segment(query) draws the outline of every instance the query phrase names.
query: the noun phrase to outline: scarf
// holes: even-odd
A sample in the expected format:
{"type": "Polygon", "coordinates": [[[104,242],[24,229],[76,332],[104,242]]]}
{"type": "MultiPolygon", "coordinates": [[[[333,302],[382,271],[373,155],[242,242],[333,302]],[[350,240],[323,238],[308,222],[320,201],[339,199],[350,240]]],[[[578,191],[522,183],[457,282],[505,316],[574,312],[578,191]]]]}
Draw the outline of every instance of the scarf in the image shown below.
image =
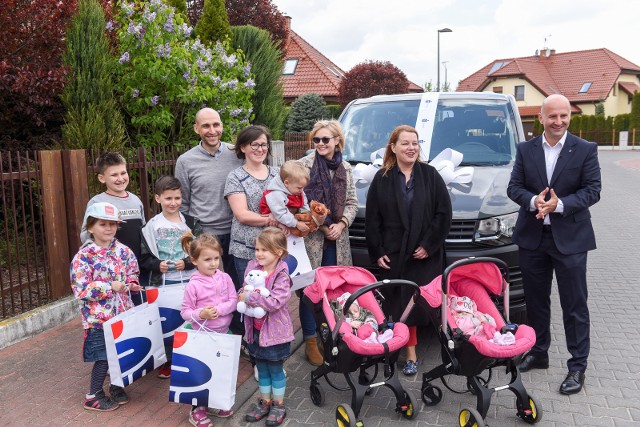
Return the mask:
{"type": "Polygon", "coordinates": [[[347,181],[346,170],[342,162],[342,155],[340,151],[335,151],[333,159],[328,160],[316,152],[315,159],[310,172],[310,180],[305,190],[308,200],[314,200],[325,204],[331,211],[331,215],[327,215],[324,224],[328,226],[334,223],[339,222],[343,215],[344,207],[346,200],[346,185],[347,181]],[[335,171],[332,179],[330,170],[335,171]]]}

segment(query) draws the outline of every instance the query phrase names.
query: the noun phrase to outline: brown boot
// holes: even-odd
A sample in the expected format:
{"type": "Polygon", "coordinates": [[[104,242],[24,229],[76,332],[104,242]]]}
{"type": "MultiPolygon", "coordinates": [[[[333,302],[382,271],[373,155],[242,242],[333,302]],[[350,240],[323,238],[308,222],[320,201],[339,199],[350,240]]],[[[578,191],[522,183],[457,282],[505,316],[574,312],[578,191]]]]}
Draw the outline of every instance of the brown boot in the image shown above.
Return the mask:
{"type": "Polygon", "coordinates": [[[306,339],[305,350],[305,354],[309,363],[314,366],[318,366],[322,365],[323,361],[323,355],[318,351],[317,341],[316,337],[306,339]]]}

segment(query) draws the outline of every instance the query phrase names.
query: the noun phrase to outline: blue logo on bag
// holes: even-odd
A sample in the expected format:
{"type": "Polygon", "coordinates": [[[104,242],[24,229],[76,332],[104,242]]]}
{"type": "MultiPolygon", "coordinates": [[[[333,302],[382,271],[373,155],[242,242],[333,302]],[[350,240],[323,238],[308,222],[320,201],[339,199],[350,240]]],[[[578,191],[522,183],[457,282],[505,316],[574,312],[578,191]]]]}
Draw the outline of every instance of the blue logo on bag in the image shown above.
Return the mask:
{"type": "Polygon", "coordinates": [[[122,375],[122,379],[125,386],[140,378],[154,369],[154,356],[150,353],[151,347],[151,341],[143,337],[136,337],[127,339],[115,343],[116,350],[118,355],[118,361],[122,375]],[[137,365],[138,369],[134,369],[137,365]]]}
{"type": "Polygon", "coordinates": [[[178,329],[184,322],[179,310],[169,308],[165,307],[159,307],[162,328],[163,338],[166,347],[173,347],[173,335],[174,331],[178,329]]]}
{"type": "Polygon", "coordinates": [[[189,356],[174,352],[172,363],[172,369],[170,387],[170,401],[190,404],[198,406],[207,406],[209,401],[209,392],[208,388],[200,388],[212,380],[212,371],[207,365],[199,360],[189,356]]]}
{"type": "Polygon", "coordinates": [[[287,264],[289,273],[292,274],[294,273],[298,266],[298,260],[293,255],[289,254],[284,259],[285,263],[287,264]]]}

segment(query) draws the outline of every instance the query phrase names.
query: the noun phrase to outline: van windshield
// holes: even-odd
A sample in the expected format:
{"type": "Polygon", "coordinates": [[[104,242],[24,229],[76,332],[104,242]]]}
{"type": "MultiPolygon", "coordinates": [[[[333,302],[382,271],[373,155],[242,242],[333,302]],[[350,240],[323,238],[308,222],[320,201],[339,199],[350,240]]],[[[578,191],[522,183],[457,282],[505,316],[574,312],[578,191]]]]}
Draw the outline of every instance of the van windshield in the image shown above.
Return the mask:
{"type": "MultiPolygon", "coordinates": [[[[449,99],[441,97],[438,102],[432,134],[425,137],[430,140],[429,161],[447,147],[463,153],[463,165],[503,165],[514,161],[517,135],[514,115],[507,100],[479,99],[449,99]]],[[[353,104],[342,118],[342,123],[345,139],[344,158],[352,162],[369,162],[371,154],[386,145],[394,128],[404,124],[416,127],[420,99],[407,100],[353,104]]]]}

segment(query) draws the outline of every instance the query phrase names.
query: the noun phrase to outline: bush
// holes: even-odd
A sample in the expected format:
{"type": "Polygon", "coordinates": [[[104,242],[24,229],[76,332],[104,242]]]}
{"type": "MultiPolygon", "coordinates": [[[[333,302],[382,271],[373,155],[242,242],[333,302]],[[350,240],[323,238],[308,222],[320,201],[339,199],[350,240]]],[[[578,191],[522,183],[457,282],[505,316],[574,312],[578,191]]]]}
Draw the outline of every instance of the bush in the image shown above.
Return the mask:
{"type": "Polygon", "coordinates": [[[344,107],[354,99],[367,97],[384,94],[395,94],[408,93],[409,82],[405,74],[399,69],[388,61],[367,61],[353,67],[350,71],[346,73],[340,83],[338,96],[340,104],[344,107]]]}
{"type": "Polygon", "coordinates": [[[232,27],[233,39],[233,47],[243,51],[252,68],[252,73],[255,77],[256,86],[252,101],[255,117],[253,123],[266,126],[270,129],[274,139],[282,138],[284,130],[285,106],[283,100],[283,88],[281,78],[283,63],[278,45],[273,41],[267,31],[251,26],[232,27]]]}
{"type": "Polygon", "coordinates": [[[324,99],[320,95],[313,93],[308,93],[310,94],[301,95],[293,101],[287,123],[287,131],[298,132],[308,132],[312,130],[314,124],[325,117],[326,113],[324,99]]]}
{"type": "Polygon", "coordinates": [[[629,130],[636,129],[636,133],[640,133],[640,92],[636,92],[633,97],[632,102],[632,108],[629,120],[629,130]]]}
{"type": "Polygon", "coordinates": [[[126,138],[124,121],[118,106],[113,97],[111,69],[112,57],[109,51],[109,42],[105,35],[105,17],[102,6],[95,0],[80,0],[78,13],[73,18],[66,38],[67,48],[64,57],[64,63],[71,68],[70,76],[61,98],[67,110],[65,118],[66,122],[62,129],[66,148],[93,148],[103,150],[117,150],[125,145],[126,138]]]}
{"type": "Polygon", "coordinates": [[[326,108],[326,115],[325,117],[333,119],[338,119],[343,109],[343,107],[339,105],[327,105],[326,108]]]}
{"type": "Polygon", "coordinates": [[[205,0],[202,14],[195,27],[196,34],[205,45],[209,47],[215,45],[217,41],[224,42],[230,41],[231,36],[231,30],[225,7],[224,0],[205,0]]]}
{"type": "Polygon", "coordinates": [[[185,145],[194,139],[193,126],[196,112],[203,107],[212,107],[218,111],[224,124],[223,139],[229,141],[234,133],[248,124],[251,118],[252,108],[250,100],[255,82],[250,78],[251,68],[245,61],[241,52],[232,53],[226,44],[219,42],[211,49],[204,46],[199,39],[189,40],[192,30],[180,14],[175,14],[174,9],[158,0],[153,0],[149,3],[137,4],[123,3],[116,18],[119,45],[115,79],[120,102],[129,117],[132,137],[138,145],[152,146],[169,145],[185,145]]]}

